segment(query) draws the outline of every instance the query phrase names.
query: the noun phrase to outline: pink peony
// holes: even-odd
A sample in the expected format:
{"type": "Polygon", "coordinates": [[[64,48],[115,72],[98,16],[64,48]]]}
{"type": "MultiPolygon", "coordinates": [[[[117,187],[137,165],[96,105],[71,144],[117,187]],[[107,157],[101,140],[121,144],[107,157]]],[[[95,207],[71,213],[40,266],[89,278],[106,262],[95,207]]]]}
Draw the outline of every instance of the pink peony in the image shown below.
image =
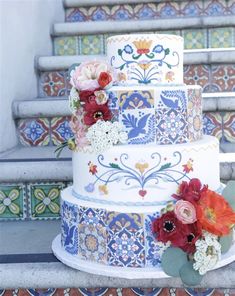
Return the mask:
{"type": "Polygon", "coordinates": [[[70,126],[75,136],[75,141],[78,148],[82,148],[88,145],[89,143],[87,139],[86,140],[87,126],[84,125],[83,120],[84,113],[82,108],[81,108],[77,110],[76,114],[72,116],[70,123],[70,126]]]}
{"type": "Polygon", "coordinates": [[[71,76],[70,82],[72,86],[73,86],[78,90],[94,90],[100,87],[99,82],[100,75],[103,71],[104,72],[110,73],[109,66],[104,62],[92,61],[90,62],[86,62],[82,63],[72,71],[71,72],[70,76],[71,76]]]}
{"type": "Polygon", "coordinates": [[[182,200],[178,200],[175,205],[174,211],[177,218],[184,224],[189,224],[194,223],[197,219],[196,214],[196,210],[193,204],[187,201],[182,200]]]}

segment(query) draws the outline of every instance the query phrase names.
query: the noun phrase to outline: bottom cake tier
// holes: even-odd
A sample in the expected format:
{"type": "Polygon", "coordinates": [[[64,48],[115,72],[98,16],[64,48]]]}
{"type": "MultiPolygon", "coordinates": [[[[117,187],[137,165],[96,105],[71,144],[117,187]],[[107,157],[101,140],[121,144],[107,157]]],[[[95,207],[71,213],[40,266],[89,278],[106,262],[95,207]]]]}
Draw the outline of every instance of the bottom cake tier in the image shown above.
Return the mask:
{"type": "MultiPolygon", "coordinates": [[[[72,186],[62,191],[61,202],[61,234],[56,237],[52,245],[53,252],[58,259],[67,265],[80,270],[101,275],[113,276],[127,278],[152,278],[169,277],[161,270],[161,256],[168,245],[161,242],[157,242],[152,233],[151,226],[153,220],[160,215],[160,208],[153,210],[153,206],[141,206],[138,212],[134,212],[132,206],[125,206],[119,207],[117,211],[107,205],[82,201],[73,196],[72,186]]],[[[218,268],[227,264],[235,260],[235,243],[226,254],[222,255],[222,257],[215,267],[218,268]]]]}

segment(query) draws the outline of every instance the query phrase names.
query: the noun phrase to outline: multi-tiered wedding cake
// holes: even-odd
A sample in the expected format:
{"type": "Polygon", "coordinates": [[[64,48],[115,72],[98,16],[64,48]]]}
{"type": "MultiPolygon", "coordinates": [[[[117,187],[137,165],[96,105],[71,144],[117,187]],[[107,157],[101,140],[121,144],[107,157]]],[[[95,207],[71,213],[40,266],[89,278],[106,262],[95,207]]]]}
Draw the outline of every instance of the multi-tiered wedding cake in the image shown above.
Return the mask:
{"type": "Polygon", "coordinates": [[[208,270],[231,262],[234,258],[234,249],[221,256],[221,244],[217,240],[222,237],[227,242],[232,240],[231,230],[235,221],[235,216],[230,206],[219,193],[224,189],[220,186],[219,169],[219,144],[216,138],[202,135],[202,99],[200,86],[183,85],[183,38],[178,36],[154,34],[138,34],[134,35],[121,35],[107,38],[107,53],[108,63],[95,61],[88,62],[74,67],[71,72],[71,84],[70,105],[73,113],[71,124],[75,137],[67,143],[73,151],[73,186],[62,191],[61,198],[61,234],[53,241],[53,251],[62,262],[80,270],[105,275],[132,278],[161,277],[180,274],[185,282],[190,283],[184,276],[192,272],[199,277],[208,270]],[[183,259],[175,273],[168,270],[172,264],[171,257],[183,259]]]}

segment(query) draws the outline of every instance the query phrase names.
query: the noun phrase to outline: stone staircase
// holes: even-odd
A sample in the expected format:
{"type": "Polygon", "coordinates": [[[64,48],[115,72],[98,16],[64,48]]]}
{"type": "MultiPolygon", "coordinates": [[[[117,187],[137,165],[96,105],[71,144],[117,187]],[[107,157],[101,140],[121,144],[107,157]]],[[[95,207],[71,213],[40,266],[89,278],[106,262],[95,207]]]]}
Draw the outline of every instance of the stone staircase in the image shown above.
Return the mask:
{"type": "MultiPolygon", "coordinates": [[[[54,46],[54,55],[35,57],[35,65],[38,75],[38,97],[27,100],[15,101],[12,107],[12,116],[14,117],[18,135],[18,146],[10,150],[0,154],[0,219],[2,228],[6,229],[11,220],[17,228],[17,220],[23,220],[27,223],[37,222],[27,220],[54,220],[59,219],[59,202],[60,190],[71,184],[72,180],[71,152],[66,149],[58,160],[54,155],[55,146],[71,137],[72,133],[69,126],[70,111],[68,107],[67,96],[70,88],[68,76],[68,69],[72,64],[91,59],[104,59],[106,52],[106,39],[109,35],[139,32],[154,32],[176,34],[183,36],[185,40],[184,69],[184,78],[186,84],[200,84],[203,89],[204,133],[216,136],[220,141],[221,155],[221,180],[226,181],[235,178],[235,0],[176,1],[118,0],[64,0],[65,16],[65,22],[54,24],[51,33],[54,46]],[[36,189],[41,189],[44,197],[38,195],[36,189]],[[57,195],[52,194],[52,190],[56,190],[57,195]]],[[[36,227],[45,227],[45,224],[38,223],[36,227]]],[[[3,233],[6,241],[8,235],[3,233]]]]}

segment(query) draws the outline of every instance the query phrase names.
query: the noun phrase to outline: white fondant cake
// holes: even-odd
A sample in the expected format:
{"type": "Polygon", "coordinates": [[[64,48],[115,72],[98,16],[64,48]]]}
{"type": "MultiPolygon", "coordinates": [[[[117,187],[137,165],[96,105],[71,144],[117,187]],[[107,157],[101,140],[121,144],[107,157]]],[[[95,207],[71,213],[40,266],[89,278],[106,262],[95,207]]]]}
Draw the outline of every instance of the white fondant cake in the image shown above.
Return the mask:
{"type": "Polygon", "coordinates": [[[183,84],[183,38],[179,36],[159,34],[132,34],[130,35],[121,35],[109,37],[107,40],[107,55],[108,61],[117,72],[117,78],[120,84],[121,83],[133,85],[134,84],[149,84],[149,83],[157,85],[160,83],[166,83],[183,84]]]}
{"type": "Polygon", "coordinates": [[[185,275],[192,272],[197,284],[202,274],[209,270],[226,264],[234,260],[235,255],[229,252],[220,258],[220,245],[217,238],[228,234],[235,221],[235,215],[220,195],[223,189],[220,184],[219,167],[219,141],[214,137],[202,135],[202,103],[201,88],[197,86],[187,86],[183,84],[183,39],[177,36],[155,34],[118,35],[108,38],[107,50],[109,65],[97,61],[84,63],[71,72],[71,85],[70,104],[73,114],[71,126],[75,136],[67,144],[73,151],[73,186],[62,191],[61,198],[61,235],[57,237],[53,243],[53,251],[61,261],[75,268],[94,273],[131,278],[168,277],[162,270],[161,261],[171,252],[184,252],[184,261],[187,271],[182,273],[182,280],[188,284],[191,279],[185,275]],[[112,87],[113,77],[110,65],[117,71],[118,85],[112,87]],[[216,218],[220,211],[224,212],[222,221],[216,218]],[[188,253],[193,260],[188,262],[188,253]],[[228,221],[224,222],[225,216],[228,221]]]}

